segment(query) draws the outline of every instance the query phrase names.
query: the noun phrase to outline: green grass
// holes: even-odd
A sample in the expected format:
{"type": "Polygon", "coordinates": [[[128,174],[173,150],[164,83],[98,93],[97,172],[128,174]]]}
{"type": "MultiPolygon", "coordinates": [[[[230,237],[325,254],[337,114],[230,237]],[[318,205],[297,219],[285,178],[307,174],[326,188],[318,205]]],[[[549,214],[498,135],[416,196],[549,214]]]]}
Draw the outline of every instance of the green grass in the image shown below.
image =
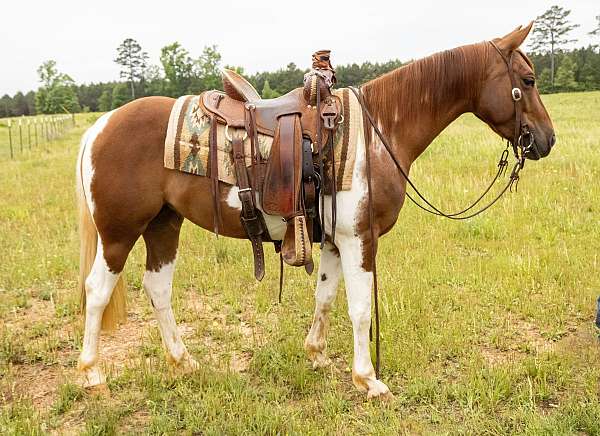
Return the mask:
{"type": "MultiPolygon", "coordinates": [[[[83,392],[74,385],[74,368],[82,336],[75,289],[78,253],[74,200],[74,164],[80,135],[95,116],[79,115],[78,127],[40,153],[25,154],[14,161],[0,160],[0,434],[73,431],[88,434],[136,433],[271,434],[277,433],[470,434],[600,434],[600,346],[593,324],[596,297],[600,294],[598,267],[600,196],[600,92],[544,96],[555,125],[559,143],[546,160],[527,163],[517,193],[510,194],[485,215],[466,222],[451,222],[426,215],[408,203],[392,233],[382,239],[379,261],[382,312],[383,378],[397,398],[389,405],[368,401],[354,390],[348,370],[352,356],[352,337],[342,285],[332,316],[328,347],[335,365],[319,373],[311,370],[301,345],[312,319],[314,279],[299,269],[287,269],[283,306],[277,304],[278,258],[267,249],[268,273],[262,283],[253,281],[249,243],[214,237],[188,223],[184,225],[175,282],[174,305],[177,320],[185,326],[187,347],[202,364],[202,370],[187,377],[171,372],[165,363],[159,335],[147,301],[140,290],[144,256],[143,246],[138,243],[126,266],[132,315],[126,328],[139,327],[142,339],[132,345],[125,368],[109,371],[110,399],[83,392]],[[233,356],[246,355],[248,370],[238,373],[228,367],[233,356]]],[[[447,210],[466,205],[491,176],[503,145],[481,122],[467,115],[448,127],[410,171],[421,189],[447,210]]]]}

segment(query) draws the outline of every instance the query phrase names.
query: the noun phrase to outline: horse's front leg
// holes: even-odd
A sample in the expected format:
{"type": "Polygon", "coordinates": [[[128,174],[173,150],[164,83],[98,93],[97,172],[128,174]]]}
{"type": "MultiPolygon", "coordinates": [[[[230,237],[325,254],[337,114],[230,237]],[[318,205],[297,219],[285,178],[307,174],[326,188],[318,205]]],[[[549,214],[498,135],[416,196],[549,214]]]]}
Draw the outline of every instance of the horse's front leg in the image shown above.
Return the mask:
{"type": "Polygon", "coordinates": [[[336,247],[330,243],[326,243],[322,251],[317,281],[315,296],[316,303],[313,321],[311,328],[306,338],[304,345],[309,357],[313,364],[313,368],[324,367],[330,365],[330,360],[327,356],[326,351],[326,337],[329,324],[329,314],[337,293],[337,289],[341,273],[341,267],[339,253],[336,247]]]}
{"type": "Polygon", "coordinates": [[[366,271],[363,267],[363,244],[357,236],[348,236],[339,239],[338,245],[340,252],[346,290],[349,314],[353,327],[354,349],[354,356],[352,370],[352,379],[354,384],[359,390],[367,392],[369,399],[377,397],[388,398],[392,395],[387,386],[376,377],[369,350],[370,341],[369,336],[369,331],[371,320],[371,295],[373,283],[373,276],[372,271],[366,271]]]}

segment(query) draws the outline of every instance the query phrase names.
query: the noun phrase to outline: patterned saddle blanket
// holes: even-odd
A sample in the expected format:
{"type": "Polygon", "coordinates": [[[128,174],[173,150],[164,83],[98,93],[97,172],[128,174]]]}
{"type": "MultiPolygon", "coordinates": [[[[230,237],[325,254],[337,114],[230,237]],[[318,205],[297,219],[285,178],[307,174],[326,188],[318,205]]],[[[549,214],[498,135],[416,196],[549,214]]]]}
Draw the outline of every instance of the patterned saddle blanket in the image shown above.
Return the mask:
{"type": "MultiPolygon", "coordinates": [[[[164,164],[166,168],[201,176],[208,176],[209,170],[209,147],[210,119],[202,110],[200,104],[200,96],[188,95],[177,99],[170,115],[165,143],[164,156],[164,164]]],[[[360,106],[353,93],[346,89],[338,89],[333,93],[340,97],[342,102],[343,125],[337,131],[334,141],[336,172],[336,185],[337,191],[351,190],[359,128],[362,121],[360,106]]],[[[236,185],[236,178],[234,169],[231,143],[225,137],[225,126],[218,124],[217,129],[217,156],[219,180],[230,185],[236,185]]],[[[270,153],[273,137],[266,135],[258,134],[259,151],[262,158],[267,159],[270,153]]],[[[250,138],[246,138],[244,142],[247,166],[251,166],[250,151],[250,138]]],[[[230,136],[235,132],[230,131],[230,136]]]]}

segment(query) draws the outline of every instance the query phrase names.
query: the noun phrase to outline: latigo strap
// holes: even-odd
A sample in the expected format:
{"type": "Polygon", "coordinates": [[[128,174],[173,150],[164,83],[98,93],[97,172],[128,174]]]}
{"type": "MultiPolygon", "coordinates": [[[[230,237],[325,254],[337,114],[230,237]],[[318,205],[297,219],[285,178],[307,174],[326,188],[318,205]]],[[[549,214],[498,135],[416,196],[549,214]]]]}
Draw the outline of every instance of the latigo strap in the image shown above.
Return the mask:
{"type": "Polygon", "coordinates": [[[245,159],[243,143],[243,138],[239,135],[235,135],[232,139],[232,145],[235,170],[239,188],[238,195],[242,205],[242,210],[240,216],[241,222],[252,244],[254,259],[254,266],[255,276],[257,280],[261,280],[264,276],[265,270],[263,246],[262,247],[263,236],[266,232],[266,227],[262,217],[255,207],[254,192],[250,185],[245,159]]]}

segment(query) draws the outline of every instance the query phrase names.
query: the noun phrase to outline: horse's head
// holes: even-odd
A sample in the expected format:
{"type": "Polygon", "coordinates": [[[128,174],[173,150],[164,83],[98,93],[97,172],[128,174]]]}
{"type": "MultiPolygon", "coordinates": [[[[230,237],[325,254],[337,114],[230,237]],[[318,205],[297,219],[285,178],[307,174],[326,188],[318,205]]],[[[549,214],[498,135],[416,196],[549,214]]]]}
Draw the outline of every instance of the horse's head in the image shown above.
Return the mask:
{"type": "Polygon", "coordinates": [[[539,96],[532,63],[519,48],[531,30],[533,22],[524,28],[519,27],[502,38],[497,38],[489,43],[488,66],[477,101],[475,114],[501,136],[512,141],[516,139],[526,147],[525,158],[536,160],[548,155],[556,140],[552,122],[539,96]]]}

